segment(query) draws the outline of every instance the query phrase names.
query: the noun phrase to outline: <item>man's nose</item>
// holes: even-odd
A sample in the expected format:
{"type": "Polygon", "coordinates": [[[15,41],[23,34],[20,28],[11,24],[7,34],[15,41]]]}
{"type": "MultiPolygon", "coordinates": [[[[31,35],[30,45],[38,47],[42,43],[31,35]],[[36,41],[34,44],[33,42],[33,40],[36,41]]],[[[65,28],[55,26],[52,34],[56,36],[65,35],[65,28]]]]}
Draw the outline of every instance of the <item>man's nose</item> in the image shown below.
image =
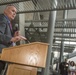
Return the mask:
{"type": "Polygon", "coordinates": [[[16,16],[15,12],[13,15],[16,16]]]}

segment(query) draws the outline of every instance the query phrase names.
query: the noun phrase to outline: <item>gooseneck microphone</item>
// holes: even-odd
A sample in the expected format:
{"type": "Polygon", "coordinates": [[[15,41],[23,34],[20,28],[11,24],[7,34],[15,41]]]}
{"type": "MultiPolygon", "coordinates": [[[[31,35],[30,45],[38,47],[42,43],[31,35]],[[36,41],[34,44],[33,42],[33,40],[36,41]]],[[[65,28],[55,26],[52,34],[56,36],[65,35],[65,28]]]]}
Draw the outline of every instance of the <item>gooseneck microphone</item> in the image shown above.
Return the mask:
{"type": "Polygon", "coordinates": [[[27,39],[26,41],[29,43],[31,42],[27,39]]]}

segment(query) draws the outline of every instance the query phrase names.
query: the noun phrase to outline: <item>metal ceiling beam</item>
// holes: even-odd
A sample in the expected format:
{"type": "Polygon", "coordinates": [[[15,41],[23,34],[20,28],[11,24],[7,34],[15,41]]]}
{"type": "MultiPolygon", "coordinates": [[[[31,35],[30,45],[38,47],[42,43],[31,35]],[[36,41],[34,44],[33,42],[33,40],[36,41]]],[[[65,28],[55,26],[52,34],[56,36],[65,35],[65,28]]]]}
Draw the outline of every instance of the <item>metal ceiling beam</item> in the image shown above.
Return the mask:
{"type": "MultiPolygon", "coordinates": [[[[69,46],[64,45],[64,47],[70,47],[74,48],[76,47],[72,46],[67,45],[69,46]]],[[[60,45],[52,45],[55,46],[62,46],[60,45]]]]}
{"type": "Polygon", "coordinates": [[[75,8],[71,7],[69,8],[65,8],[57,9],[59,8],[53,9],[49,9],[37,10],[32,10],[26,11],[28,10],[24,11],[19,11],[18,14],[23,13],[28,13],[41,12],[47,12],[54,11],[58,10],[56,11],[65,10],[72,10],[76,9],[76,6],[75,8]]]}
{"type": "MultiPolygon", "coordinates": [[[[53,53],[55,51],[61,52],[60,51],[59,49],[52,49],[53,53]]],[[[72,50],[67,51],[69,50],[64,50],[65,52],[72,53],[72,50]]]]}
{"type": "Polygon", "coordinates": [[[54,28],[61,28],[59,29],[63,28],[72,29],[70,28],[76,29],[76,26],[71,26],[67,27],[69,26],[60,27],[62,26],[58,27],[57,26],[54,28]]]}
{"type": "MultiPolygon", "coordinates": [[[[73,39],[68,40],[64,39],[63,41],[64,41],[68,42],[66,41],[70,42],[68,41],[72,42],[76,42],[76,40],[71,40],[73,39]]],[[[62,41],[62,39],[56,39],[56,41],[62,41]]]]}
{"type": "Polygon", "coordinates": [[[27,1],[33,1],[31,0],[14,0],[16,1],[12,0],[14,1],[9,1],[5,2],[6,1],[2,2],[4,1],[1,2],[0,0],[0,6],[10,4],[22,2],[27,1]]]}
{"type": "MultiPolygon", "coordinates": [[[[63,32],[63,34],[76,34],[76,32],[63,32]]],[[[60,32],[58,32],[54,31],[56,32],[53,33],[62,34],[61,30],[60,32]]]]}
{"type": "Polygon", "coordinates": [[[55,21],[57,22],[69,21],[67,22],[71,21],[72,22],[76,21],[76,18],[72,18],[70,19],[59,19],[55,21]]]}
{"type": "MultiPolygon", "coordinates": [[[[72,48],[68,47],[70,48],[64,47],[64,49],[68,49],[69,51],[69,49],[74,50],[74,48],[72,48]]],[[[51,47],[54,48],[60,49],[60,47],[51,47]]]]}
{"type": "MultiPolygon", "coordinates": [[[[67,46],[76,46],[76,44],[64,44],[67,46]]],[[[61,43],[55,43],[52,45],[61,45],[61,43]]]]}
{"type": "Polygon", "coordinates": [[[76,35],[75,37],[65,36],[58,36],[56,35],[53,37],[57,38],[55,37],[64,38],[71,38],[76,39],[76,35]]]}
{"type": "MultiPolygon", "coordinates": [[[[67,0],[64,3],[62,3],[63,1],[60,1],[58,2],[59,3],[57,7],[53,7],[53,5],[55,5],[56,4],[51,1],[51,2],[48,7],[42,8],[42,7],[40,9],[39,8],[38,9],[34,10],[31,8],[31,10],[23,10],[23,11],[18,11],[18,14],[20,14],[20,13],[33,13],[33,12],[48,12],[48,11],[55,11],[55,10],[71,10],[71,9],[76,9],[76,4],[75,4],[75,0],[72,0],[71,2],[70,1],[66,2],[67,0]],[[71,2],[73,2],[71,3],[71,2]],[[68,5],[69,4],[69,5],[68,5]]],[[[4,1],[4,2],[2,2],[0,1],[0,5],[7,5],[7,4],[12,4],[12,3],[26,2],[26,1],[32,1],[32,0],[14,0],[14,1],[7,1],[7,2],[4,1]]],[[[38,0],[37,0],[37,3],[35,2],[36,6],[38,5],[39,6],[39,5],[41,6],[40,3],[38,2],[38,0]],[[38,4],[37,3],[38,3],[38,4]]],[[[43,3],[45,3],[42,1],[43,3]]],[[[48,1],[47,2],[48,3],[48,1]]]]}
{"type": "MultiPolygon", "coordinates": [[[[70,28],[68,29],[73,28],[75,29],[76,27],[75,26],[65,27],[67,26],[63,27],[59,27],[55,26],[55,28],[70,28]]],[[[47,28],[47,26],[34,26],[36,27],[32,27],[35,28],[47,28]]],[[[29,26],[25,26],[25,28],[29,28],[29,26]]],[[[32,28],[31,26],[30,28],[32,28]]]]}
{"type": "Polygon", "coordinates": [[[74,53],[70,53],[68,56],[68,59],[76,56],[76,52],[72,52],[74,53]]]}
{"type": "MultiPolygon", "coordinates": [[[[60,19],[56,20],[57,23],[65,21],[67,21],[70,22],[68,21],[72,22],[76,22],[76,18],[71,18],[73,19],[60,19]]],[[[48,20],[25,20],[25,22],[48,22],[48,20]]]]}
{"type": "MultiPolygon", "coordinates": [[[[70,53],[75,49],[64,49],[64,52],[66,52],[70,53]]],[[[52,51],[59,51],[60,53],[60,48],[52,48],[52,51]]]]}
{"type": "Polygon", "coordinates": [[[48,20],[25,20],[25,23],[34,22],[48,22],[48,20]]]}
{"type": "MultiPolygon", "coordinates": [[[[64,48],[76,48],[73,46],[64,46],[64,48]]],[[[52,48],[55,47],[61,48],[59,47],[61,46],[55,45],[57,46],[53,45],[52,48]]]]}

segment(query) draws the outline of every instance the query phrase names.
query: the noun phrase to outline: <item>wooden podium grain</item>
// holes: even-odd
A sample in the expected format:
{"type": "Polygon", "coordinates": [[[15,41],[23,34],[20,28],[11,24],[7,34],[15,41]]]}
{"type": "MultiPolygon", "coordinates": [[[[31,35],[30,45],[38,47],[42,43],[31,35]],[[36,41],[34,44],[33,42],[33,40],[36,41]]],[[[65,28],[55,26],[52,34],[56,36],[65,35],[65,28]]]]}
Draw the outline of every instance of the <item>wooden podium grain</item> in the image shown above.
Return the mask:
{"type": "Polygon", "coordinates": [[[33,43],[26,44],[12,47],[8,48],[5,48],[2,50],[1,59],[2,60],[10,63],[8,67],[7,74],[8,75],[12,75],[10,74],[15,75],[36,75],[37,73],[37,68],[40,67],[45,68],[47,54],[48,44],[46,43],[37,42],[33,42],[33,43]]]}

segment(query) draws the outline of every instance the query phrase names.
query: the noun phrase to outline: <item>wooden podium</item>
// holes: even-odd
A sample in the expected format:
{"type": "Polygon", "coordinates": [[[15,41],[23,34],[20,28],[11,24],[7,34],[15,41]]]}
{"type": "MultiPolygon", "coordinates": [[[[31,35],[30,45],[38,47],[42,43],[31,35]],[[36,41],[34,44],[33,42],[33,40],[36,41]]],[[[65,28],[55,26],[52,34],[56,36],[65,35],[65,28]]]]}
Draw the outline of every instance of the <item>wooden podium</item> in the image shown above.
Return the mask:
{"type": "Polygon", "coordinates": [[[36,75],[37,71],[37,68],[40,67],[44,68],[45,67],[47,54],[48,44],[39,42],[35,42],[27,44],[11,47],[9,48],[5,48],[2,50],[1,59],[2,60],[10,63],[8,67],[7,74],[8,75],[12,75],[10,74],[15,75],[36,75]]]}

